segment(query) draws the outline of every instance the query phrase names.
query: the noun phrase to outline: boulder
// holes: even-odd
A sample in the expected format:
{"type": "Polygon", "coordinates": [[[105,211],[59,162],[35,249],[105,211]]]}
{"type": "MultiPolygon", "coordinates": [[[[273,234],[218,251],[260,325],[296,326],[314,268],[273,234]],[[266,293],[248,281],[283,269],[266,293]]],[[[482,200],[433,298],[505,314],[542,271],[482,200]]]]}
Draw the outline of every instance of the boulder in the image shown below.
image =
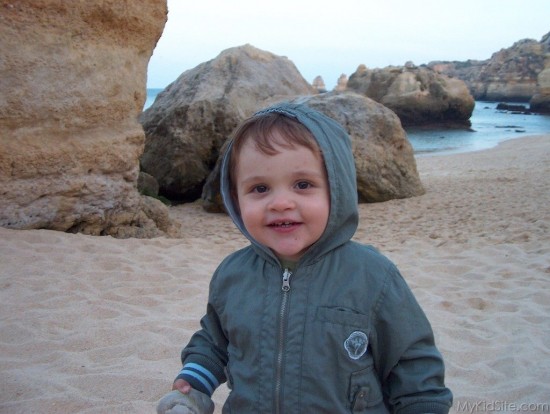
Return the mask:
{"type": "Polygon", "coordinates": [[[145,101],[146,72],[149,59],[164,27],[167,15],[166,0],[143,0],[138,2],[39,0],[22,0],[15,2],[4,2],[0,15],[0,56],[0,91],[0,226],[17,229],[33,229],[40,228],[100,235],[151,237],[172,231],[162,218],[162,231],[153,220],[162,214],[163,208],[141,197],[137,189],[139,159],[144,143],[144,133],[137,119],[145,101]]]}
{"type": "Polygon", "coordinates": [[[404,126],[429,125],[456,126],[470,126],[470,119],[475,103],[463,81],[447,77],[425,67],[417,67],[409,63],[407,67],[391,67],[369,70],[362,64],[350,77],[347,84],[348,90],[362,94],[392,109],[398,116],[404,126]]]}
{"type": "MultiPolygon", "coordinates": [[[[324,94],[298,98],[293,101],[307,104],[339,122],[347,131],[351,137],[357,173],[358,197],[360,202],[377,202],[423,195],[425,191],[420,180],[412,147],[396,114],[384,106],[359,94],[347,92],[341,93],[332,91],[324,94]]],[[[223,207],[219,193],[219,173],[220,161],[208,179],[203,192],[203,205],[206,210],[212,212],[222,212],[223,207]]]]}
{"type": "Polygon", "coordinates": [[[290,60],[256,48],[250,45],[227,49],[214,59],[185,72],[157,96],[155,103],[141,115],[140,119],[146,134],[145,150],[141,158],[142,170],[158,179],[160,195],[175,201],[192,201],[201,197],[202,188],[219,155],[221,145],[237,125],[255,111],[278,97],[293,96],[316,93],[313,87],[303,78],[290,60]]]}
{"type": "Polygon", "coordinates": [[[497,104],[496,109],[497,111],[504,112],[508,112],[511,114],[518,114],[531,115],[532,113],[527,107],[526,105],[518,104],[511,104],[502,102],[497,104]]]}
{"type": "Polygon", "coordinates": [[[379,202],[422,195],[425,191],[420,180],[416,165],[413,149],[401,124],[399,119],[394,112],[373,100],[354,93],[344,93],[332,92],[327,94],[300,98],[298,100],[334,119],[342,125],[351,137],[357,175],[358,196],[359,202],[379,202]]]}

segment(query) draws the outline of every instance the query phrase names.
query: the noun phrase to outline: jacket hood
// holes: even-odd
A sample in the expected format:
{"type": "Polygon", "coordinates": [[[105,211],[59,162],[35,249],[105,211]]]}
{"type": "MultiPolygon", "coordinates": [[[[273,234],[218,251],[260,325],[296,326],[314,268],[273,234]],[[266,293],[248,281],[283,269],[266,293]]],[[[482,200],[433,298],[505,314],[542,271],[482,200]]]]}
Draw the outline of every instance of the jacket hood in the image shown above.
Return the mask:
{"type": "MultiPolygon", "coordinates": [[[[278,113],[295,119],[306,127],[312,134],[316,140],[322,152],[327,173],[330,191],[330,210],[328,222],[324,232],[318,241],[311,246],[300,260],[300,264],[316,261],[327,253],[351,239],[356,230],[358,221],[356,173],[350,138],[342,126],[332,119],[317,111],[303,104],[291,103],[280,103],[260,111],[252,116],[257,116],[271,112],[278,113]]],[[[279,261],[271,250],[255,241],[246,229],[236,206],[232,199],[229,178],[229,169],[231,142],[225,152],[222,162],[220,187],[223,200],[228,213],[241,232],[249,239],[257,253],[269,260],[279,261]]]]}

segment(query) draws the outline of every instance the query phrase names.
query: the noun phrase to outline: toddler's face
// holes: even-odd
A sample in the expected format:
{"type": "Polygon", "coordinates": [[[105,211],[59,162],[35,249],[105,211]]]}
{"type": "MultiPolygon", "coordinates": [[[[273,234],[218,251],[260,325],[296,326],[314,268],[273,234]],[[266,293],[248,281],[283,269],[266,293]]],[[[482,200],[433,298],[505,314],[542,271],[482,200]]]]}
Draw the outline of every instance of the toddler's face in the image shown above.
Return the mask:
{"type": "Polygon", "coordinates": [[[243,146],[239,155],[235,176],[239,208],[245,227],[256,241],[272,249],[278,258],[286,260],[297,261],[311,245],[317,241],[324,231],[328,221],[330,206],[329,186],[321,154],[302,146],[297,146],[292,149],[275,146],[278,151],[276,155],[268,155],[260,152],[249,139],[243,146]]]}

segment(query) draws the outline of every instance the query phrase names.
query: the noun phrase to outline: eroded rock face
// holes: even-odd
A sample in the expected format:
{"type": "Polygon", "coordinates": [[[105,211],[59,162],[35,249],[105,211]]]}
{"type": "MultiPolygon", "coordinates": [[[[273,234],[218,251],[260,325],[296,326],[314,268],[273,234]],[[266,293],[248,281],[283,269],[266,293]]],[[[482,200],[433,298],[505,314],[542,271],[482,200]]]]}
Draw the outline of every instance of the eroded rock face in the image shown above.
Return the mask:
{"type": "MultiPolygon", "coordinates": [[[[66,231],[78,231],[90,234],[108,234],[120,237],[149,237],[161,234],[153,218],[163,214],[163,207],[140,196],[136,187],[145,134],[136,119],[144,105],[147,64],[164,27],[167,13],[166,0],[144,0],[133,2],[104,1],[20,0],[16,2],[2,2],[0,6],[0,91],[0,226],[19,229],[43,228],[66,231]]],[[[170,227],[162,223],[166,231],[170,227]]]]}
{"type": "Polygon", "coordinates": [[[513,101],[526,102],[533,96],[536,90],[536,82],[538,74],[544,66],[544,58],[541,44],[534,40],[525,39],[517,42],[510,48],[503,49],[495,53],[491,57],[481,69],[476,79],[471,81],[471,88],[476,99],[492,101],[513,101]]]}
{"type": "Polygon", "coordinates": [[[250,45],[225,50],[214,59],[185,72],[174,82],[158,95],[153,105],[144,112],[140,119],[146,133],[145,151],[141,159],[142,170],[156,178],[160,188],[160,194],[172,200],[183,201],[192,201],[201,197],[202,188],[206,179],[216,163],[222,144],[240,122],[271,101],[285,97],[316,93],[313,87],[303,78],[290,60],[256,48],[250,45]]]}
{"type": "Polygon", "coordinates": [[[550,32],[544,36],[540,42],[532,39],[526,39],[520,40],[511,46],[494,53],[489,59],[479,61],[471,60],[463,62],[431,62],[427,65],[438,72],[464,80],[476,100],[518,102],[527,102],[535,95],[539,94],[538,86],[540,73],[547,67],[547,62],[550,58],[550,49],[549,44],[550,32]]]}
{"type": "Polygon", "coordinates": [[[542,71],[539,75],[537,79],[537,90],[535,94],[532,98],[530,102],[530,110],[534,112],[550,114],[550,58],[547,64],[548,67],[542,71]]]}
{"type": "Polygon", "coordinates": [[[409,65],[405,67],[389,67],[381,69],[367,69],[364,65],[360,65],[354,74],[350,76],[347,85],[347,89],[364,95],[380,103],[394,111],[398,116],[404,126],[424,125],[463,126],[470,126],[469,122],[475,103],[463,81],[439,74],[428,68],[409,65]]]}
{"type": "MultiPolygon", "coordinates": [[[[419,177],[412,147],[395,113],[373,100],[354,93],[329,92],[324,94],[297,98],[298,102],[306,104],[334,119],[344,127],[352,139],[353,150],[357,174],[358,196],[360,202],[378,202],[421,195],[425,192],[419,177]]],[[[224,211],[219,191],[219,161],[204,187],[203,204],[207,211],[216,212],[224,211]]]]}

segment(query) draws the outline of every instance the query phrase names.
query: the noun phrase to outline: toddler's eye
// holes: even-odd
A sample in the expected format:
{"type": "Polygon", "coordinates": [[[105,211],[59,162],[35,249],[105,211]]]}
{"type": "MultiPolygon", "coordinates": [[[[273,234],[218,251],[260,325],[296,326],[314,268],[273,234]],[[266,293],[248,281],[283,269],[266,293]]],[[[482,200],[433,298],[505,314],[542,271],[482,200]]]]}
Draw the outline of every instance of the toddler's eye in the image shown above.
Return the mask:
{"type": "Polygon", "coordinates": [[[299,189],[307,189],[311,187],[311,184],[307,182],[304,181],[296,183],[296,187],[299,189]]]}
{"type": "Polygon", "coordinates": [[[254,187],[253,191],[257,193],[265,193],[267,190],[267,186],[263,185],[259,185],[254,187]]]}

